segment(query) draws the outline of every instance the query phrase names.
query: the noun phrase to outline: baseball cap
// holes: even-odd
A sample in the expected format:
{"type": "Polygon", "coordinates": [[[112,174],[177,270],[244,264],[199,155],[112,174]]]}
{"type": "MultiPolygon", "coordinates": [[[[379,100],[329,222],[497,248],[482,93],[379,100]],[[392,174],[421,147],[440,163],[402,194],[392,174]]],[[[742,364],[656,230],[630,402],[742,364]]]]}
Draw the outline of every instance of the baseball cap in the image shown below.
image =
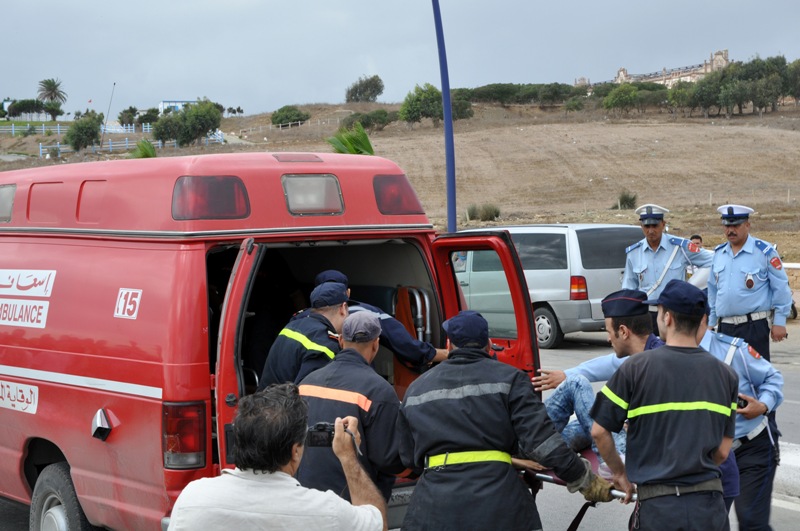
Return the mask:
{"type": "Polygon", "coordinates": [[[342,332],[345,341],[361,343],[371,341],[380,336],[381,332],[380,320],[376,314],[370,311],[358,311],[350,314],[344,321],[342,332]]]}
{"type": "Polygon", "coordinates": [[[320,308],[342,304],[348,300],[347,291],[347,287],[343,284],[335,282],[326,282],[317,286],[310,294],[310,301],[313,308],[320,308]]]}
{"type": "Polygon", "coordinates": [[[349,286],[349,282],[348,277],[339,271],[331,269],[320,272],[315,278],[314,282],[315,286],[328,282],[334,282],[344,284],[346,288],[349,286]]]}
{"type": "Polygon", "coordinates": [[[473,347],[484,348],[489,342],[488,327],[488,323],[484,317],[478,312],[473,310],[464,310],[451,318],[443,322],[442,326],[452,344],[458,347],[473,347]]]}
{"type": "Polygon", "coordinates": [[[669,212],[669,210],[654,204],[646,204],[636,209],[635,213],[639,214],[639,220],[644,225],[656,225],[663,221],[664,214],[669,212]]]}
{"type": "Polygon", "coordinates": [[[726,226],[732,226],[739,225],[749,220],[749,215],[755,211],[751,208],[746,206],[729,204],[720,206],[717,210],[721,214],[722,224],[726,226]]]}
{"type": "Polygon", "coordinates": [[[667,309],[680,314],[689,315],[704,315],[708,313],[707,295],[701,290],[695,286],[687,282],[675,279],[668,282],[658,298],[644,301],[643,304],[652,305],[662,305],[667,309]]]}
{"type": "Polygon", "coordinates": [[[647,299],[647,295],[644,291],[626,289],[611,293],[601,301],[601,307],[605,317],[623,317],[641,315],[648,313],[648,306],[643,302],[647,299]]]}

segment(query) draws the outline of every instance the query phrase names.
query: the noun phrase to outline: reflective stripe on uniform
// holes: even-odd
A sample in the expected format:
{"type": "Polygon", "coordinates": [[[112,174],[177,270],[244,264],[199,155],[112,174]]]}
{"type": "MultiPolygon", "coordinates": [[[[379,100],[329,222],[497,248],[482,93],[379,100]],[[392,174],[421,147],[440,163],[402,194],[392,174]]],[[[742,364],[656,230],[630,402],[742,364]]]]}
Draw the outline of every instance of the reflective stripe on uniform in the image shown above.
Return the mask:
{"type": "Polygon", "coordinates": [[[450,399],[454,400],[461,399],[468,397],[480,396],[492,394],[508,394],[511,387],[511,383],[484,383],[480,384],[472,384],[449,389],[441,389],[429,391],[416,396],[408,397],[405,405],[408,407],[421,405],[432,401],[450,399]]]}
{"type": "Polygon", "coordinates": [[[308,350],[315,350],[323,352],[329,359],[334,359],[335,353],[327,347],[314,342],[304,335],[288,328],[284,328],[279,334],[294,340],[300,343],[308,350]]]}
{"type": "Polygon", "coordinates": [[[426,467],[429,468],[460,464],[464,464],[486,462],[503,462],[511,465],[511,455],[505,452],[492,450],[486,450],[482,451],[453,452],[426,457],[426,467]]]}
{"type": "Polygon", "coordinates": [[[315,385],[301,384],[299,387],[299,395],[339,401],[356,405],[367,413],[371,407],[372,401],[364,395],[356,392],[329,388],[315,385]]]}
{"type": "Polygon", "coordinates": [[[629,402],[623,400],[606,386],[602,386],[601,393],[614,403],[624,410],[628,412],[628,418],[632,418],[643,415],[672,411],[681,411],[706,410],[728,416],[735,412],[737,408],[736,404],[732,403],[730,407],[705,401],[685,402],[672,402],[642,406],[628,411],[629,402]]]}

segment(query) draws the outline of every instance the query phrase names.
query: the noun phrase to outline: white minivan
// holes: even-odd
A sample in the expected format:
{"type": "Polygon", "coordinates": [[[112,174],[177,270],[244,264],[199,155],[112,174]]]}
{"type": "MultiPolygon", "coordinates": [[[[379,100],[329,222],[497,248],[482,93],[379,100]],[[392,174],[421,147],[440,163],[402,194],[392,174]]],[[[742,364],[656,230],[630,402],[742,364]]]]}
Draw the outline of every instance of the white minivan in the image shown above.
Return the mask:
{"type": "MultiPolygon", "coordinates": [[[[602,331],[605,325],[600,302],[608,294],[620,289],[626,257],[625,248],[643,238],[641,227],[633,225],[603,224],[553,224],[546,225],[504,226],[491,229],[509,231],[519,255],[534,307],[537,337],[540,348],[557,348],[567,333],[583,331],[602,331]]],[[[470,308],[480,311],[487,319],[493,332],[513,333],[514,317],[502,309],[509,307],[510,294],[499,278],[502,267],[497,254],[474,250],[452,257],[463,294],[470,308]]]]}

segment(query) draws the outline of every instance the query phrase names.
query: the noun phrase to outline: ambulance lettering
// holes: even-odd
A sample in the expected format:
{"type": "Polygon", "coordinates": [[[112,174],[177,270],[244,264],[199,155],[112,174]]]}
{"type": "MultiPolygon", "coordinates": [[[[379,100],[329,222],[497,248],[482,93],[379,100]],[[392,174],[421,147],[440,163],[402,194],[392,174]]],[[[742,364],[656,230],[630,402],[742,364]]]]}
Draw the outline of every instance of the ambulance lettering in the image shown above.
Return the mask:
{"type": "Polygon", "coordinates": [[[14,270],[0,269],[0,295],[42,297],[50,297],[55,279],[56,271],[50,270],[14,270]]]}
{"type": "Polygon", "coordinates": [[[141,289],[120,288],[117,299],[114,314],[114,318],[133,319],[137,318],[142,292],[141,289]]]}
{"type": "Polygon", "coordinates": [[[8,409],[31,414],[36,414],[38,403],[38,387],[0,380],[0,408],[8,409]]]}
{"type": "Polygon", "coordinates": [[[0,299],[0,326],[17,326],[31,328],[45,328],[49,306],[49,301],[34,301],[14,299],[0,299]]]}

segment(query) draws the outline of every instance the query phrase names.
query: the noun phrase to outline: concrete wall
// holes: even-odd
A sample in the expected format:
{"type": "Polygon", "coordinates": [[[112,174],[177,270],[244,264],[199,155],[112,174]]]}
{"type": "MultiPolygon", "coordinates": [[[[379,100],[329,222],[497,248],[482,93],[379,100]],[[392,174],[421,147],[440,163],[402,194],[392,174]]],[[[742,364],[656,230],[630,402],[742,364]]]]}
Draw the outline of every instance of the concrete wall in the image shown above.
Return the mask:
{"type": "Polygon", "coordinates": [[[790,288],[793,290],[796,295],[795,302],[799,296],[800,298],[800,263],[785,263],[784,265],[789,281],[790,288]]]}

